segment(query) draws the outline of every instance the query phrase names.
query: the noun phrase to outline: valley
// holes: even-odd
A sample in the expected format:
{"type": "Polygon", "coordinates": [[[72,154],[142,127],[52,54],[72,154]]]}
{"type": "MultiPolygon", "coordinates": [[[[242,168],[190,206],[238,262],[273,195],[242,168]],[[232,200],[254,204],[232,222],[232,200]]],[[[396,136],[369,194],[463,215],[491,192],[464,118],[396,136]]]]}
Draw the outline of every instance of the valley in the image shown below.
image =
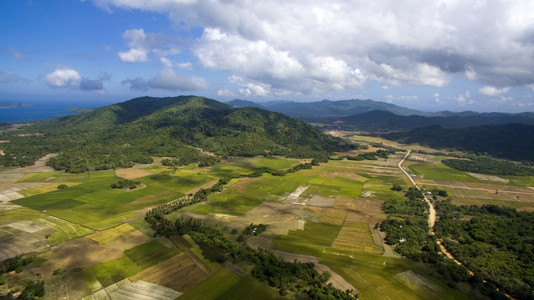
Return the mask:
{"type": "MultiPolygon", "coordinates": [[[[33,253],[36,257],[45,261],[18,274],[8,275],[5,289],[25,277],[39,276],[45,280],[45,299],[77,295],[90,299],[101,299],[105,293],[115,299],[111,286],[146,282],[182,293],[185,300],[193,294],[219,298],[246,283],[239,291],[243,295],[258,293],[269,295],[268,288],[253,278],[240,266],[233,267],[207,261],[192,239],[154,237],[151,230],[143,220],[144,212],[151,207],[213,185],[217,180],[230,174],[244,176],[230,180],[220,193],[211,194],[207,201],[187,207],[169,215],[172,220],[186,215],[218,227],[231,241],[237,238],[231,231],[241,231],[251,223],[268,224],[267,232],[247,238],[247,244],[253,248],[267,249],[291,261],[315,262],[318,269],[331,271],[334,286],[357,290],[361,299],[429,299],[469,298],[466,294],[445,285],[435,278],[427,265],[412,262],[392,252],[392,247],[383,242],[383,233],[372,227],[386,218],[380,207],[384,199],[403,197],[389,188],[394,184],[409,185],[409,178],[396,167],[407,153],[400,152],[385,160],[354,162],[346,160],[336,160],[279,177],[265,173],[258,177],[247,177],[257,168],[269,166],[276,169],[283,169],[299,164],[298,160],[279,157],[263,158],[231,159],[212,166],[199,168],[193,164],[173,169],[157,163],[112,171],[98,171],[87,174],[70,174],[47,169],[33,170],[29,167],[9,171],[14,177],[3,184],[2,221],[2,237],[4,258],[33,253]],[[141,181],[146,187],[129,191],[113,191],[108,187],[118,176],[141,181]],[[218,290],[214,291],[205,282],[217,282],[218,290]],[[68,189],[55,191],[60,182],[68,185],[68,189]],[[129,252],[139,252],[140,258],[133,259],[129,252]],[[165,281],[171,273],[175,280],[165,281]],[[180,279],[181,274],[187,274],[187,279],[180,279]],[[18,189],[14,197],[12,189],[18,189]]],[[[441,165],[433,155],[407,154],[405,164],[419,186],[445,188],[451,195],[453,203],[464,204],[500,203],[528,211],[534,209],[534,189],[509,183],[483,180],[441,165]],[[497,188],[500,194],[490,193],[497,188]]]]}
{"type": "MultiPolygon", "coordinates": [[[[0,261],[2,268],[0,295],[17,296],[34,284],[42,287],[44,299],[265,299],[295,299],[327,294],[350,299],[482,299],[505,297],[501,290],[525,300],[532,290],[526,287],[531,266],[525,254],[519,259],[493,243],[490,233],[482,231],[483,240],[469,238],[469,221],[484,218],[498,225],[492,214],[503,214],[508,218],[527,221],[534,209],[534,175],[482,174],[455,169],[443,163],[443,159],[472,159],[472,154],[392,141],[351,131],[332,130],[325,134],[304,123],[258,109],[233,109],[208,99],[179,97],[165,99],[156,110],[140,114],[138,109],[154,99],[142,98],[78,115],[54,120],[5,134],[3,148],[14,164],[0,171],[0,261]],[[467,241],[464,247],[480,247],[492,262],[486,263],[461,246],[457,236],[467,241]],[[493,277],[492,268],[507,260],[516,269],[493,277]],[[310,268],[308,277],[290,277],[289,270],[310,268]],[[273,276],[265,260],[288,269],[273,276]],[[24,144],[36,138],[40,141],[38,149],[24,149],[24,144]],[[106,116],[109,128],[90,128],[106,116]],[[11,153],[27,153],[30,160],[21,160],[11,153]],[[202,117],[210,115],[219,121],[202,122],[202,117]],[[74,129],[70,131],[56,129],[66,124],[74,129]],[[197,126],[192,136],[186,126],[197,126]],[[244,139],[249,146],[237,147],[244,139]],[[296,142],[290,138],[306,134],[296,142]]],[[[508,242],[529,243],[530,228],[524,228],[525,241],[520,237],[508,242]]],[[[515,168],[515,164],[503,163],[503,168],[515,168]]]]}

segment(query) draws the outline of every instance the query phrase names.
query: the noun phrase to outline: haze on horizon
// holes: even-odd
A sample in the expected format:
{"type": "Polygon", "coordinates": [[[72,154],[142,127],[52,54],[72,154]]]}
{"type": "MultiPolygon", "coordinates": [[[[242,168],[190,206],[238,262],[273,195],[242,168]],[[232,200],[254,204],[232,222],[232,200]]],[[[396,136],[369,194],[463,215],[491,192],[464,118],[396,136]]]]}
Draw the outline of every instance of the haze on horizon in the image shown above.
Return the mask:
{"type": "Polygon", "coordinates": [[[259,102],[273,100],[314,101],[325,99],[372,99],[426,111],[453,110],[497,111],[506,112],[534,111],[534,2],[528,0],[426,1],[254,1],[160,0],[28,1],[6,0],[0,3],[0,101],[57,101],[107,103],[119,102],[139,96],[172,96],[180,94],[196,94],[223,101],[240,98],[259,102]]]}

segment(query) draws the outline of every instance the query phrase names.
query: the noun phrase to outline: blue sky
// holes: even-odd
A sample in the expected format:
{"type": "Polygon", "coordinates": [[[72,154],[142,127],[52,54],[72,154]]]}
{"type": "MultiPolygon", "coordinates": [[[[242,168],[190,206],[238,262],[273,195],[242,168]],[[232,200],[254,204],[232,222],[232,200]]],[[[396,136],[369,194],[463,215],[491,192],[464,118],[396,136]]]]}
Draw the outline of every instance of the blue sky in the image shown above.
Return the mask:
{"type": "Polygon", "coordinates": [[[326,99],[371,99],[428,111],[451,110],[501,111],[506,112],[534,111],[534,7],[531,0],[424,1],[420,0],[341,1],[153,0],[38,1],[4,0],[0,2],[0,101],[61,101],[103,104],[119,102],[138,96],[170,96],[188,94],[200,95],[223,101],[237,98],[258,101],[279,100],[310,101],[326,99]]]}

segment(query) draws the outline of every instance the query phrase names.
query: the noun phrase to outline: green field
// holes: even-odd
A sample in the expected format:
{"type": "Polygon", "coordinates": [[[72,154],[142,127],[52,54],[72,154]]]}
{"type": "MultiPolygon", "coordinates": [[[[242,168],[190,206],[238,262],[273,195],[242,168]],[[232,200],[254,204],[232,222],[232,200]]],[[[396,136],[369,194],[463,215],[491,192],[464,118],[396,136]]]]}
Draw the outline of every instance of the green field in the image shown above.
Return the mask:
{"type": "Polygon", "coordinates": [[[414,164],[409,166],[409,168],[414,174],[419,175],[423,175],[425,179],[437,180],[454,181],[480,182],[481,181],[471,176],[465,172],[454,169],[449,167],[445,165],[441,163],[420,163],[414,164]]]}
{"type": "Polygon", "coordinates": [[[287,299],[287,297],[280,296],[278,292],[274,289],[260,282],[256,279],[250,276],[247,276],[242,278],[236,283],[215,299],[225,300],[226,299],[251,299],[258,300],[281,299],[287,299]]]}
{"type": "Polygon", "coordinates": [[[460,291],[450,288],[439,280],[431,276],[427,275],[427,266],[402,258],[391,258],[380,256],[354,253],[350,257],[327,253],[322,256],[320,262],[326,264],[339,274],[359,290],[360,299],[436,299],[444,300],[453,299],[471,299],[460,291]]]}
{"type": "MultiPolygon", "coordinates": [[[[127,191],[111,189],[110,185],[117,179],[112,171],[91,172],[91,180],[79,185],[17,200],[14,203],[47,213],[65,220],[99,230],[118,225],[134,216],[129,212],[146,206],[167,202],[180,197],[182,193],[161,187],[151,186],[132,191],[127,191]],[[156,198],[152,195],[161,195],[156,198]]],[[[167,183],[175,189],[176,182],[167,183]]],[[[180,188],[189,188],[189,185],[185,185],[180,188]]],[[[188,184],[197,181],[191,180],[188,184]]]]}
{"type": "MultiPolygon", "coordinates": [[[[214,274],[209,277],[194,287],[185,292],[185,293],[178,298],[181,300],[194,299],[198,300],[205,299],[217,299],[221,296],[229,289],[239,282],[240,280],[228,270],[222,268],[214,274]]],[[[229,299],[227,298],[219,298],[222,299],[229,299]]]]}
{"type": "Polygon", "coordinates": [[[169,248],[163,245],[155,239],[151,241],[146,243],[127,250],[123,253],[128,257],[137,265],[142,269],[144,269],[157,264],[180,253],[182,251],[177,248],[169,248]]]}
{"type": "Polygon", "coordinates": [[[290,230],[287,235],[280,236],[276,239],[278,243],[283,242],[288,242],[305,244],[309,244],[318,246],[331,247],[339,232],[341,228],[341,226],[323,223],[309,222],[305,224],[304,230],[290,230]]]}
{"type": "MultiPolygon", "coordinates": [[[[90,273],[88,274],[84,274],[85,279],[90,279],[94,276],[98,280],[100,284],[104,287],[108,286],[123,279],[133,275],[136,273],[141,271],[142,269],[136,264],[127,256],[123,256],[123,257],[102,263],[89,267],[84,269],[84,273],[90,273]]],[[[89,286],[93,286],[95,282],[88,282],[89,286]]]]}

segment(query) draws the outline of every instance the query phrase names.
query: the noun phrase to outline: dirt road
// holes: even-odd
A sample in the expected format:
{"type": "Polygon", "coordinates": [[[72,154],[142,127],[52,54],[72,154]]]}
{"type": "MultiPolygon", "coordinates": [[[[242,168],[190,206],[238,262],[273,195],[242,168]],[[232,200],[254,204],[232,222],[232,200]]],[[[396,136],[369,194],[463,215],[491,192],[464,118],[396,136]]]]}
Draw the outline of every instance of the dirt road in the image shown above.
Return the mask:
{"type": "MultiPolygon", "coordinates": [[[[436,212],[430,200],[424,194],[424,199],[429,205],[429,216],[428,220],[429,228],[429,234],[435,235],[434,227],[436,219],[436,212]]],[[[402,166],[402,164],[410,154],[412,151],[408,150],[406,155],[399,161],[398,166],[401,171],[406,175],[414,187],[420,190],[419,186],[416,183],[413,179],[408,173],[402,166]]],[[[438,243],[441,252],[454,261],[459,265],[464,265],[460,261],[456,260],[452,254],[442,245],[442,241],[438,239],[438,243]]]]}
{"type": "MultiPolygon", "coordinates": [[[[435,234],[433,229],[435,224],[436,218],[436,212],[432,204],[428,198],[424,195],[425,202],[426,201],[429,205],[429,219],[428,217],[429,230],[431,234],[435,234]]],[[[406,175],[414,187],[420,190],[419,186],[416,183],[413,179],[402,166],[402,164],[410,154],[411,152],[412,151],[408,150],[406,155],[399,161],[398,166],[401,171],[406,175]]]]}

